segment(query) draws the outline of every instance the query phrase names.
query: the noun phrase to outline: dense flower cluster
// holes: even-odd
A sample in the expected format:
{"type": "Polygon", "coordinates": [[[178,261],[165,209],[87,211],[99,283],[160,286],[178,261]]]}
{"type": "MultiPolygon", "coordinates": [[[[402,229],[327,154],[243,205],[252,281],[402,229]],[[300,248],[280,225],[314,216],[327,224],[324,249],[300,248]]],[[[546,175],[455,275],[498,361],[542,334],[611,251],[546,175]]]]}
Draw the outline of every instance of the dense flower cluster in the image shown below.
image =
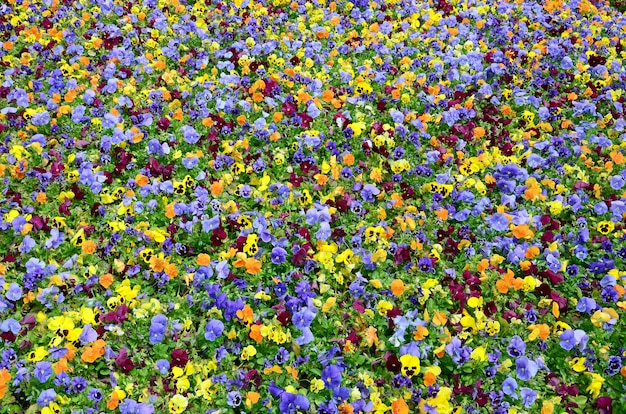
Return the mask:
{"type": "Polygon", "coordinates": [[[83,413],[262,413],[538,413],[624,412],[626,273],[626,51],[623,46],[626,17],[601,0],[523,0],[230,0],[5,0],[0,3],[0,412],[83,413]]]}

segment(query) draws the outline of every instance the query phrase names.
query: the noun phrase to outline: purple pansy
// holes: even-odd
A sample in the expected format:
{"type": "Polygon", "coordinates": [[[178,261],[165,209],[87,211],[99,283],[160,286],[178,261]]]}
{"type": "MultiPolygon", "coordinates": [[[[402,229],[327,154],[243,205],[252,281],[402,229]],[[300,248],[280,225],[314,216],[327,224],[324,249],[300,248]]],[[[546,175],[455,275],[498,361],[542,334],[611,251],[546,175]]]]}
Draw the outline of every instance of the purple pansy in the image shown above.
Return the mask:
{"type": "Polygon", "coordinates": [[[159,314],[154,316],[151,321],[149,342],[152,344],[160,343],[163,339],[167,328],[167,319],[163,314],[159,314]]]}
{"type": "Polygon", "coordinates": [[[527,381],[534,377],[538,373],[539,367],[537,363],[525,356],[521,356],[523,357],[518,358],[516,362],[516,373],[518,378],[522,380],[527,381]]]}
{"type": "Polygon", "coordinates": [[[225,328],[224,323],[219,320],[213,319],[208,322],[205,328],[204,338],[210,341],[214,341],[221,336],[225,328]]]}

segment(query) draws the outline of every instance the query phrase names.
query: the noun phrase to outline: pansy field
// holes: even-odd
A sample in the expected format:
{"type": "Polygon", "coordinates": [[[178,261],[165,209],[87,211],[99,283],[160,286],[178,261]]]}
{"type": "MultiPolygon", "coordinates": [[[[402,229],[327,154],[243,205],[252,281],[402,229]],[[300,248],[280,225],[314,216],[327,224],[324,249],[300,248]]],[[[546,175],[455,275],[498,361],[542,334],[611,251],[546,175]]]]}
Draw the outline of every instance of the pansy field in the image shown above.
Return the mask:
{"type": "Polygon", "coordinates": [[[4,0],[0,12],[0,413],[355,413],[542,413],[626,413],[626,42],[626,17],[608,2],[584,0],[259,0],[4,0]]]}

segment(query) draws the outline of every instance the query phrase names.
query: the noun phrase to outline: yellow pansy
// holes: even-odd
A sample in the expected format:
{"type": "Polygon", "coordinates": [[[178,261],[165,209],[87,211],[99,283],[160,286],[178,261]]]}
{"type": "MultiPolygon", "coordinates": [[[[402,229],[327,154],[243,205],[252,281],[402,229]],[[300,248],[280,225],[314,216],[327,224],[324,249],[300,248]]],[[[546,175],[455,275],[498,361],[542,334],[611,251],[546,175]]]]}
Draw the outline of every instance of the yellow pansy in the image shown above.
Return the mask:
{"type": "Polygon", "coordinates": [[[586,391],[590,393],[593,397],[593,398],[597,398],[598,397],[603,384],[605,380],[602,376],[596,373],[586,373],[586,375],[590,375],[592,377],[592,381],[586,389],[586,391]]]}
{"type": "Polygon", "coordinates": [[[402,374],[408,377],[412,377],[420,373],[420,359],[416,356],[408,354],[400,356],[400,361],[402,365],[402,374]]]}
{"type": "Polygon", "coordinates": [[[586,358],[582,357],[576,357],[578,358],[573,358],[569,363],[570,367],[575,371],[578,372],[582,372],[586,370],[586,368],[585,364],[586,358]]]}
{"type": "Polygon", "coordinates": [[[316,393],[324,389],[325,387],[324,381],[318,378],[319,379],[315,379],[311,380],[310,387],[311,392],[315,392],[316,393]]]}
{"type": "Polygon", "coordinates": [[[175,394],[170,400],[169,403],[169,407],[170,413],[175,414],[179,414],[185,411],[188,405],[188,399],[183,396],[179,394],[175,394]]]}
{"type": "Polygon", "coordinates": [[[28,360],[32,362],[37,362],[42,360],[49,354],[47,350],[43,347],[40,346],[35,349],[28,354],[28,360]]]}
{"type": "Polygon", "coordinates": [[[481,362],[487,361],[487,359],[486,350],[484,346],[479,346],[472,351],[471,356],[472,359],[481,362]]]}
{"type": "Polygon", "coordinates": [[[386,316],[387,312],[392,309],[393,309],[393,304],[387,301],[383,300],[378,303],[377,307],[379,315],[384,316],[386,316]]]}
{"type": "Polygon", "coordinates": [[[257,351],[255,347],[251,345],[245,346],[242,350],[240,358],[243,360],[247,360],[252,357],[256,355],[257,351]]]}

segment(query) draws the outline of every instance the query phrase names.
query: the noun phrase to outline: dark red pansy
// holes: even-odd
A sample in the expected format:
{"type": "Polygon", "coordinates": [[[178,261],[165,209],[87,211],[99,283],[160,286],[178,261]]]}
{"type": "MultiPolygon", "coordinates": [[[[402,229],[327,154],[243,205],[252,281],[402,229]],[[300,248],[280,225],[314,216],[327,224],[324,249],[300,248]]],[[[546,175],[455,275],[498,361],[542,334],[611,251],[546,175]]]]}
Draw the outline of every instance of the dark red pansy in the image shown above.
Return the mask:
{"type": "Polygon", "coordinates": [[[135,366],[134,362],[130,359],[127,352],[125,348],[119,350],[118,356],[114,359],[117,365],[123,373],[128,374],[135,366]]]}
{"type": "Polygon", "coordinates": [[[0,334],[0,338],[5,341],[11,343],[15,341],[16,337],[12,332],[8,331],[9,332],[3,332],[0,334]]]}
{"type": "Polygon", "coordinates": [[[396,355],[392,354],[391,354],[386,357],[385,364],[386,368],[391,372],[395,373],[399,373],[401,369],[401,364],[399,360],[396,355]]]}
{"type": "Polygon", "coordinates": [[[59,205],[58,209],[59,213],[60,213],[67,216],[71,215],[69,208],[71,204],[71,200],[69,198],[65,197],[63,203],[59,205]]]}
{"type": "Polygon", "coordinates": [[[280,323],[284,326],[286,326],[290,323],[291,319],[291,315],[290,312],[285,310],[285,311],[280,312],[277,314],[277,318],[280,323]]]}
{"type": "Polygon", "coordinates": [[[188,354],[182,349],[178,348],[178,349],[173,350],[171,354],[171,365],[177,367],[181,367],[179,368],[185,367],[188,361],[188,354]]]}
{"type": "Polygon", "coordinates": [[[245,376],[243,382],[244,383],[243,388],[247,388],[250,384],[252,382],[253,382],[256,389],[260,388],[261,382],[261,377],[258,371],[254,369],[249,371],[248,371],[245,376]]]}
{"type": "Polygon", "coordinates": [[[161,117],[156,123],[157,127],[162,131],[166,131],[169,127],[171,123],[169,119],[165,117],[161,117]]]}
{"type": "Polygon", "coordinates": [[[355,310],[361,314],[362,314],[365,312],[365,308],[364,304],[362,300],[355,300],[352,305],[355,310]]]}
{"type": "Polygon", "coordinates": [[[612,403],[612,398],[607,396],[601,396],[603,397],[599,397],[596,401],[596,405],[598,409],[600,414],[612,414],[613,410],[612,403]]]}
{"type": "Polygon", "coordinates": [[[52,28],[54,26],[51,20],[47,17],[46,17],[42,20],[41,24],[44,29],[48,30],[52,28]]]}

